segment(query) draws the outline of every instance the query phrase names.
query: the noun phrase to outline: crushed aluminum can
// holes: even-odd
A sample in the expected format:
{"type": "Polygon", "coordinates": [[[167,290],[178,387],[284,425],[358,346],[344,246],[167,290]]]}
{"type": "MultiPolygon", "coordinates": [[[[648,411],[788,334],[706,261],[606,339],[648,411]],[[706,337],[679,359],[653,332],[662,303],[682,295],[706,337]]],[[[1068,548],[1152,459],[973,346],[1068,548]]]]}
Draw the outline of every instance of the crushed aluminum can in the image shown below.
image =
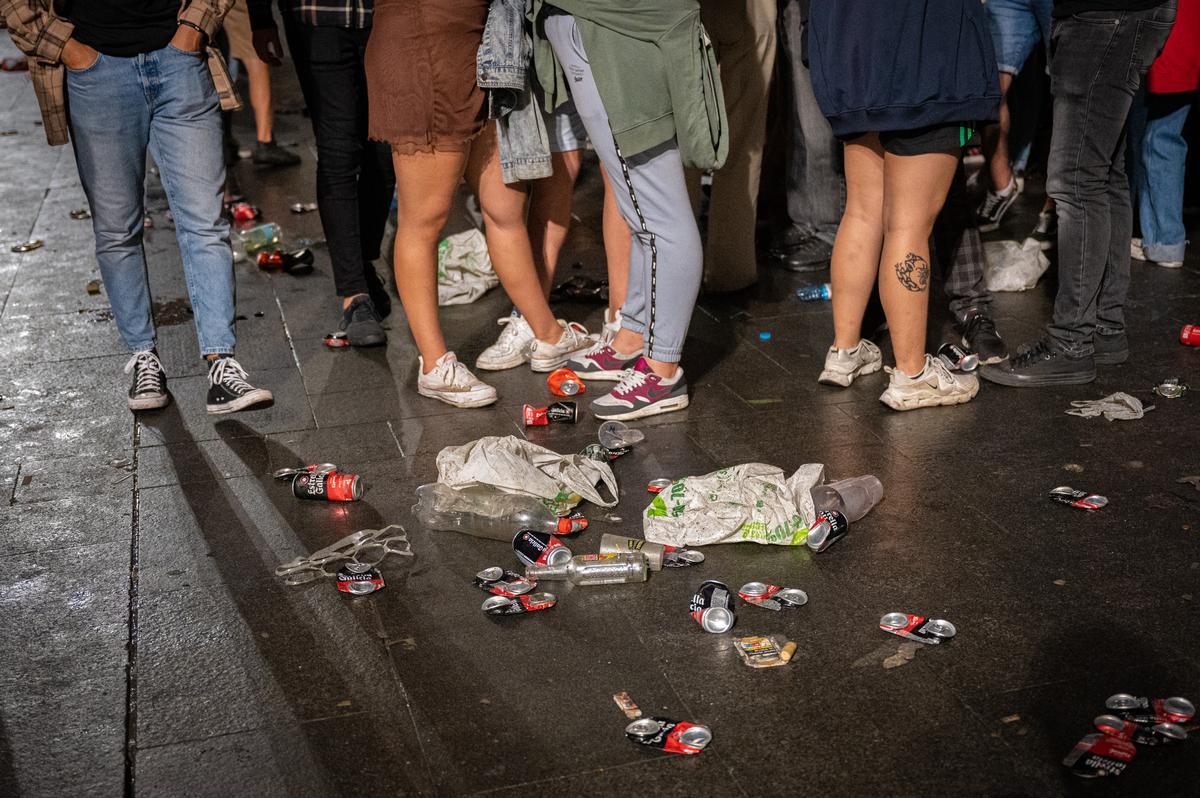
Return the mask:
{"type": "Polygon", "coordinates": [[[303,499],[342,502],[359,501],[362,497],[366,486],[358,475],[337,472],[337,465],[330,463],[324,463],[295,468],[285,468],[277,470],[273,475],[276,479],[291,479],[293,496],[303,499]]]}
{"type": "Polygon", "coordinates": [[[848,521],[844,515],[836,511],[820,511],[809,530],[805,541],[810,550],[820,554],[848,534],[848,521]]]}
{"type": "Polygon", "coordinates": [[[590,459],[600,462],[610,462],[615,458],[610,456],[609,450],[597,443],[593,443],[587,445],[581,452],[582,455],[590,459]]]}
{"type": "Polygon", "coordinates": [[[512,545],[517,559],[525,565],[560,565],[569,561],[573,556],[571,550],[556,536],[550,533],[528,530],[518,531],[514,537],[512,545]]]}
{"type": "Polygon", "coordinates": [[[293,251],[285,251],[278,249],[269,252],[264,250],[259,252],[256,257],[256,262],[260,269],[267,270],[280,269],[290,274],[305,274],[311,272],[314,264],[314,255],[310,249],[305,248],[293,251]]]}
{"type": "Polygon", "coordinates": [[[1180,343],[1185,345],[1194,346],[1200,346],[1200,324],[1187,324],[1182,327],[1180,333],[1180,343]]]}
{"type": "Polygon", "coordinates": [[[1106,714],[1094,718],[1094,726],[1101,732],[1127,740],[1139,745],[1153,746],[1170,744],[1187,740],[1188,733],[1176,723],[1164,722],[1148,726],[1110,714],[1106,714]]]}
{"type": "Polygon", "coordinates": [[[663,567],[676,568],[687,567],[704,562],[705,556],[701,551],[689,549],[678,549],[673,551],[668,551],[664,554],[663,563],[663,567]]]}
{"type": "Polygon", "coordinates": [[[1049,497],[1052,501],[1088,511],[1094,511],[1105,507],[1108,503],[1107,497],[1074,489],[1068,486],[1061,486],[1049,491],[1049,497]]]}
{"type": "Polygon", "coordinates": [[[947,342],[941,345],[936,352],[936,357],[944,363],[948,369],[955,371],[970,372],[975,370],[979,364],[978,354],[967,352],[955,344],[947,342]]]}
{"type": "Polygon", "coordinates": [[[261,211],[257,207],[243,201],[234,203],[230,205],[230,215],[233,221],[238,222],[249,222],[257,220],[261,217],[261,211]]]}
{"type": "Polygon", "coordinates": [[[15,253],[24,253],[33,251],[42,248],[44,245],[44,240],[40,239],[31,239],[26,241],[16,244],[11,247],[11,251],[15,253]]]}
{"type": "Polygon", "coordinates": [[[649,481],[647,485],[647,491],[656,494],[670,487],[674,480],[667,478],[657,478],[649,481]]]}
{"type": "Polygon", "coordinates": [[[500,567],[490,567],[477,573],[474,580],[474,585],[484,591],[499,596],[513,597],[527,594],[534,589],[535,583],[524,576],[500,567]]]}
{"type": "Polygon", "coordinates": [[[92,214],[89,208],[82,208],[69,211],[69,217],[73,220],[84,220],[92,218],[92,214]]]}
{"type": "Polygon", "coordinates": [[[1119,693],[1109,697],[1104,704],[1106,708],[1113,711],[1123,719],[1143,724],[1160,723],[1186,723],[1195,716],[1195,708],[1191,701],[1182,697],[1173,697],[1152,699],[1147,697],[1136,697],[1129,694],[1119,693]]]}
{"type": "Polygon", "coordinates": [[[1084,736],[1064,759],[1063,764],[1074,774],[1084,778],[1092,778],[1121,775],[1136,754],[1136,746],[1131,742],[1116,736],[1099,733],[1091,733],[1084,736]]]}
{"type": "Polygon", "coordinates": [[[484,613],[495,616],[517,615],[551,608],[556,605],[557,598],[551,593],[533,593],[524,595],[510,597],[497,595],[491,596],[484,601],[481,608],[484,613]]]}
{"type": "Polygon", "coordinates": [[[384,587],[384,582],[380,571],[370,564],[350,562],[346,564],[337,571],[336,578],[337,590],[354,595],[365,595],[378,591],[384,587]]]}
{"type": "Polygon", "coordinates": [[[337,349],[349,347],[350,345],[347,334],[343,331],[338,331],[326,335],[323,340],[324,345],[330,348],[337,349]]]}
{"type": "Polygon", "coordinates": [[[940,619],[927,619],[923,616],[909,613],[891,612],[884,615],[879,622],[879,628],[890,633],[912,640],[931,645],[940,643],[955,636],[957,631],[953,624],[948,621],[940,619]]]}
{"type": "Polygon", "coordinates": [[[1181,381],[1179,377],[1173,377],[1164,380],[1154,387],[1153,392],[1162,398],[1173,399],[1181,398],[1189,390],[1189,386],[1181,381]]]}
{"type": "Polygon", "coordinates": [[[318,210],[318,206],[316,202],[297,202],[290,205],[290,211],[294,214],[302,214],[316,211],[318,210]]]}
{"type": "Polygon", "coordinates": [[[727,585],[716,580],[707,580],[700,586],[690,600],[689,612],[707,633],[723,633],[732,628],[736,619],[735,610],[735,601],[727,585]]]}
{"type": "Polygon", "coordinates": [[[661,749],[668,752],[690,755],[698,754],[712,741],[712,733],[707,726],[657,717],[651,718],[640,718],[627,725],[625,732],[627,739],[639,744],[661,749]]]}
{"type": "Polygon", "coordinates": [[[802,606],[808,602],[808,596],[804,591],[797,588],[784,588],[778,585],[772,585],[755,581],[744,584],[739,590],[738,595],[746,603],[751,604],[775,611],[802,606]]]}
{"type": "Polygon", "coordinates": [[[577,406],[575,402],[555,402],[545,407],[537,407],[527,404],[523,406],[523,418],[525,427],[538,426],[548,426],[551,421],[575,424],[577,417],[577,406]]]}
{"type": "Polygon", "coordinates": [[[567,397],[579,395],[585,393],[586,387],[583,382],[575,372],[568,368],[560,368],[550,373],[547,379],[547,385],[553,395],[567,397]]]}

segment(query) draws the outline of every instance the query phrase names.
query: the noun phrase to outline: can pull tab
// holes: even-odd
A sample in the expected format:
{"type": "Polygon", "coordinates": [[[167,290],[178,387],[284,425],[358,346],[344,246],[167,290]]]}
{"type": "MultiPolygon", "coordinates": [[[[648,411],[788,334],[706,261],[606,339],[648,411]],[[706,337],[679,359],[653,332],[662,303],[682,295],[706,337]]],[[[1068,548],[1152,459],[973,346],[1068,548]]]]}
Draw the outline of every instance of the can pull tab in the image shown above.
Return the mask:
{"type": "Polygon", "coordinates": [[[336,464],[328,463],[312,464],[301,467],[287,467],[276,470],[273,474],[273,478],[278,479],[285,479],[303,473],[335,473],[338,468],[336,464]]]}

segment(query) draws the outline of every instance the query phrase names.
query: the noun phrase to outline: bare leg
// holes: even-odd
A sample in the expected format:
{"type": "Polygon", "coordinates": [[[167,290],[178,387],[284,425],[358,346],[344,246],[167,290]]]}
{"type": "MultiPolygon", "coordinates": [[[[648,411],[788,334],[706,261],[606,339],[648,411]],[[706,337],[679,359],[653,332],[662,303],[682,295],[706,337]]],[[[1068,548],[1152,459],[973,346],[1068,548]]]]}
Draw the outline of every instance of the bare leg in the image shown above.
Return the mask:
{"type": "Polygon", "coordinates": [[[887,152],[884,157],[884,239],[879,265],[880,297],[888,323],[897,367],[908,376],[919,374],[924,367],[929,276],[929,240],[934,222],[944,202],[958,163],[957,156],[941,153],[897,157],[887,152]]]}
{"type": "Polygon", "coordinates": [[[536,267],[526,224],[527,183],[508,185],[502,181],[498,149],[493,126],[488,124],[483,133],[472,143],[466,169],[467,182],[480,200],[489,252],[495,270],[507,294],[539,340],[556,344],[564,333],[548,305],[536,267]]]}
{"type": "MultiPolygon", "coordinates": [[[[628,225],[622,215],[614,197],[610,180],[602,165],[601,172],[604,183],[604,197],[602,223],[602,231],[606,254],[609,285],[609,318],[614,317],[624,303],[628,287],[630,265],[631,235],[628,225]]],[[[632,334],[638,339],[636,349],[618,349],[624,352],[636,351],[642,348],[640,335],[632,334]]]]}
{"type": "Polygon", "coordinates": [[[553,176],[530,184],[530,197],[527,226],[535,265],[544,294],[548,299],[559,256],[570,226],[574,187],[582,164],[582,155],[579,149],[560,153],[552,153],[553,176]]]}
{"type": "Polygon", "coordinates": [[[867,134],[847,143],[844,149],[846,192],[846,206],[834,243],[831,266],[832,300],[836,347],[850,350],[859,344],[863,317],[875,283],[884,236],[884,153],[877,134],[867,134]]]}
{"type": "Polygon", "coordinates": [[[413,336],[424,362],[425,373],[432,371],[437,361],[447,350],[438,319],[436,249],[439,237],[450,210],[453,198],[467,161],[467,152],[449,152],[403,155],[393,153],[398,207],[394,257],[396,285],[413,336]]]}
{"type": "Polygon", "coordinates": [[[248,78],[251,103],[254,113],[256,129],[256,137],[259,142],[267,143],[273,140],[273,112],[271,83],[269,66],[260,60],[254,59],[248,59],[244,63],[248,78]]]}
{"type": "Polygon", "coordinates": [[[983,151],[988,164],[991,191],[998,192],[1008,187],[1013,177],[1008,141],[1011,124],[1011,115],[1007,105],[1006,97],[1015,77],[1012,74],[1002,72],[998,75],[1001,94],[998,123],[985,127],[982,136],[983,151]]]}

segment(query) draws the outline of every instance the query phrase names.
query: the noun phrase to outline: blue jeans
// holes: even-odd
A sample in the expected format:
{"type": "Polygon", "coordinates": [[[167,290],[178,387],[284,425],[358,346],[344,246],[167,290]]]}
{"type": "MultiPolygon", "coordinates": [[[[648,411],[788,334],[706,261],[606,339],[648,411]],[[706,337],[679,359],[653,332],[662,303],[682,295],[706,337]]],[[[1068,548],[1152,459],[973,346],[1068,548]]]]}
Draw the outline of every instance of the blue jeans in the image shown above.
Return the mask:
{"type": "Polygon", "coordinates": [[[120,334],[131,351],[151,349],[156,343],[143,244],[144,188],[147,147],[157,164],[173,216],[201,351],[203,355],[234,352],[234,279],[228,222],[221,216],[225,173],[218,97],[203,56],[167,47],[128,59],[102,55],[88,69],[67,71],[66,86],[71,133],[80,177],[92,211],[97,260],[120,334]]]}
{"type": "Polygon", "coordinates": [[[1147,257],[1155,262],[1182,261],[1185,253],[1186,233],[1183,218],[1185,171],[1188,144],[1183,135],[1184,126],[1197,94],[1193,92],[1180,94],[1142,94],[1135,102],[1130,121],[1131,156],[1130,171],[1135,207],[1141,227],[1143,246],[1147,257]]]}
{"type": "Polygon", "coordinates": [[[1053,0],[989,0],[986,4],[995,54],[999,71],[1015,75],[1020,72],[1039,40],[1049,49],[1053,0]]]}

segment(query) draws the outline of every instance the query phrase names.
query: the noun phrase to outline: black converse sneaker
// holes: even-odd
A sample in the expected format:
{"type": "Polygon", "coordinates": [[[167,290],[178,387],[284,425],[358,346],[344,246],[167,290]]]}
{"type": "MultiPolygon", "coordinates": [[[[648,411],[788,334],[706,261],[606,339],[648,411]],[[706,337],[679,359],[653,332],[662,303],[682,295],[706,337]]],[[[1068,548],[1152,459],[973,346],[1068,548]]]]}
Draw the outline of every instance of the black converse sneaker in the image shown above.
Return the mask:
{"type": "Polygon", "coordinates": [[[133,373],[133,380],[128,392],[127,405],[132,411],[164,408],[170,401],[165,373],[155,351],[147,350],[134,353],[124,368],[126,374],[133,373]]]}
{"type": "Polygon", "coordinates": [[[211,361],[208,376],[209,388],[207,396],[207,412],[211,414],[222,414],[235,412],[256,405],[273,401],[273,394],[267,389],[256,388],[248,383],[246,370],[231,356],[223,355],[211,361]]]}

